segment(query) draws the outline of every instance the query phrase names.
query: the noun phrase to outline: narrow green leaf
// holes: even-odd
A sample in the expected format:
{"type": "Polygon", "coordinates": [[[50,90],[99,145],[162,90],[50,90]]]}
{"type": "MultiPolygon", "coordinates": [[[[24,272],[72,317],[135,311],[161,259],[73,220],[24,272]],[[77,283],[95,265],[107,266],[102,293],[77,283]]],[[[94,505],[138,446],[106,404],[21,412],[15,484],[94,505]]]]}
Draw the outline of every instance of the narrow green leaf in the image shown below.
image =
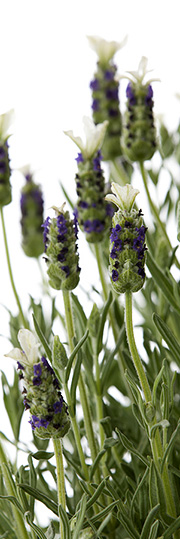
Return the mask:
{"type": "MultiPolygon", "coordinates": [[[[115,506],[118,506],[118,501],[114,501],[108,506],[104,509],[95,515],[96,516],[91,517],[91,521],[93,524],[97,522],[101,519],[103,519],[105,518],[107,514],[111,513],[115,506]]],[[[138,535],[138,537],[137,539],[140,537],[138,535]]]]}
{"type": "Polygon", "coordinates": [[[23,514],[24,514],[23,508],[20,503],[15,496],[1,495],[0,493],[0,499],[4,499],[4,500],[6,499],[11,502],[14,506],[16,506],[19,511],[23,514]]]}
{"type": "Polygon", "coordinates": [[[154,279],[155,283],[159,286],[163,293],[163,294],[175,310],[180,314],[180,303],[178,304],[173,294],[173,287],[171,282],[165,275],[152,258],[149,252],[149,250],[147,254],[147,259],[146,261],[148,268],[154,279]]]}
{"type": "Polygon", "coordinates": [[[132,539],[139,539],[140,537],[140,536],[133,523],[131,519],[128,517],[127,512],[121,500],[119,502],[120,508],[117,515],[118,519],[121,523],[126,531],[127,531],[131,538],[132,539]]]}
{"type": "Polygon", "coordinates": [[[93,463],[92,467],[91,465],[90,476],[90,480],[92,480],[94,474],[100,461],[105,453],[106,453],[106,450],[104,449],[100,451],[97,456],[93,463]]]}
{"type": "Polygon", "coordinates": [[[180,515],[168,528],[164,533],[163,538],[164,539],[169,539],[169,538],[171,539],[172,535],[175,531],[180,529],[180,515]]]}
{"type": "Polygon", "coordinates": [[[173,448],[173,446],[176,440],[177,435],[179,434],[180,424],[180,419],[178,423],[178,424],[175,430],[172,434],[168,444],[164,453],[161,465],[161,473],[162,473],[164,466],[166,460],[170,452],[173,448]]]}
{"type": "Polygon", "coordinates": [[[72,365],[73,361],[79,350],[86,340],[89,334],[89,330],[86,330],[85,334],[83,336],[80,340],[75,347],[68,360],[68,363],[66,368],[65,377],[65,381],[67,384],[71,370],[72,365]]]}
{"type": "Polygon", "coordinates": [[[152,525],[150,531],[148,539],[155,539],[157,538],[157,534],[159,525],[159,521],[157,519],[152,525]]]}
{"type": "Polygon", "coordinates": [[[65,511],[61,505],[59,505],[59,515],[61,519],[63,525],[64,539],[71,539],[71,532],[69,522],[67,515],[65,511]]]}
{"type": "Polygon", "coordinates": [[[35,489],[30,486],[27,484],[18,484],[19,487],[25,490],[25,491],[36,499],[40,501],[54,513],[57,515],[58,515],[58,507],[56,503],[52,501],[49,497],[42,492],[37,489],[37,488],[35,489]]]}
{"type": "Polygon", "coordinates": [[[169,348],[172,352],[176,362],[179,367],[180,365],[180,345],[177,340],[173,333],[168,326],[162,319],[160,316],[155,313],[153,313],[153,320],[158,330],[167,344],[169,348]]]}
{"type": "Polygon", "coordinates": [[[144,483],[149,472],[149,468],[147,467],[144,474],[143,475],[143,476],[140,481],[134,493],[131,503],[131,516],[132,514],[132,513],[135,501],[144,483]]]}
{"type": "Polygon", "coordinates": [[[86,505],[86,509],[88,510],[98,499],[100,495],[105,487],[106,483],[106,479],[105,480],[104,478],[98,486],[93,495],[91,496],[86,505]]]}
{"type": "Polygon", "coordinates": [[[117,427],[115,430],[117,433],[122,444],[125,448],[128,451],[133,454],[138,458],[144,463],[146,467],[148,466],[149,468],[149,463],[147,459],[137,451],[133,445],[128,439],[122,432],[121,433],[117,427]]]}
{"type": "Polygon", "coordinates": [[[82,469],[79,465],[78,467],[78,465],[71,456],[71,455],[64,447],[63,449],[63,453],[67,461],[72,467],[78,476],[82,478],[83,479],[84,479],[84,475],[82,469]]]}
{"type": "Polygon", "coordinates": [[[47,460],[51,459],[54,455],[54,453],[52,452],[48,452],[41,450],[40,450],[35,453],[31,453],[31,456],[37,460],[47,460]]]}
{"type": "Polygon", "coordinates": [[[40,527],[33,523],[31,519],[30,514],[28,511],[27,513],[25,513],[26,520],[29,525],[37,535],[39,538],[40,539],[47,539],[44,533],[40,527]]]}
{"type": "Polygon", "coordinates": [[[46,353],[48,358],[52,364],[52,353],[50,348],[44,335],[42,331],[34,314],[33,315],[33,319],[35,330],[39,338],[40,342],[41,342],[46,353]]]}
{"type": "Polygon", "coordinates": [[[108,356],[105,362],[106,363],[103,363],[101,370],[101,388],[103,388],[106,383],[107,378],[108,380],[110,369],[111,371],[112,362],[114,358],[114,357],[118,351],[124,335],[124,325],[123,325],[120,330],[118,339],[116,345],[109,355],[108,356]]]}
{"type": "Polygon", "coordinates": [[[97,343],[96,341],[97,351],[98,356],[99,354],[102,349],[103,343],[102,345],[103,338],[104,326],[106,321],[109,308],[113,298],[112,293],[110,290],[109,296],[105,304],[101,315],[99,329],[97,337],[97,343]]]}
{"type": "Polygon", "coordinates": [[[156,506],[152,508],[147,516],[147,517],[144,523],[142,531],[140,537],[140,539],[147,539],[148,535],[149,535],[151,526],[159,510],[160,506],[160,504],[157,504],[156,506]]]}
{"type": "Polygon", "coordinates": [[[76,363],[74,369],[71,385],[70,391],[72,402],[75,410],[76,402],[76,391],[79,379],[80,372],[82,360],[83,357],[80,349],[77,356],[76,363]]]}
{"type": "Polygon", "coordinates": [[[87,498],[86,494],[83,494],[81,501],[79,513],[78,517],[76,521],[75,530],[74,528],[72,539],[79,539],[79,533],[81,530],[83,525],[84,517],[86,509],[86,506],[87,498]]]}

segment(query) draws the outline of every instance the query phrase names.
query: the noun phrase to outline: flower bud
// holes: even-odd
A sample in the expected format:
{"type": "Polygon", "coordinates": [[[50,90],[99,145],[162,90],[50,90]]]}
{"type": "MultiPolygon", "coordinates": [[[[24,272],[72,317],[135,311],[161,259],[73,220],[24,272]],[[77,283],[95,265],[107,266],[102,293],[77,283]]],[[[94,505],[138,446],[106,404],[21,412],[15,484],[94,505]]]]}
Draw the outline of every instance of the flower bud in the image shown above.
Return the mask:
{"type": "Polygon", "coordinates": [[[11,195],[10,174],[11,176],[10,163],[8,145],[8,129],[11,124],[12,120],[12,111],[7,112],[7,113],[0,115],[0,207],[3,207],[11,202],[11,195]]]}
{"type": "Polygon", "coordinates": [[[26,329],[21,329],[18,333],[18,339],[22,349],[15,348],[9,352],[6,356],[16,360],[19,373],[19,377],[23,382],[24,405],[26,410],[29,409],[31,416],[30,422],[32,429],[39,438],[58,438],[62,437],[68,432],[70,425],[70,421],[67,407],[60,390],[59,382],[52,368],[44,356],[39,359],[39,354],[38,350],[40,345],[35,335],[30,331],[26,329]]]}
{"type": "Polygon", "coordinates": [[[22,247],[24,251],[27,256],[37,258],[43,253],[44,249],[42,228],[43,220],[43,199],[42,192],[39,186],[35,184],[32,178],[31,174],[26,174],[26,183],[21,192],[20,204],[21,210],[21,217],[22,243],[22,247]]]}
{"type": "Polygon", "coordinates": [[[142,288],[145,278],[145,273],[144,269],[146,245],[145,244],[145,234],[147,229],[143,223],[141,210],[137,211],[133,208],[133,204],[138,191],[133,189],[129,184],[124,187],[120,187],[118,184],[112,183],[112,190],[115,195],[107,195],[106,198],[117,205],[119,209],[114,215],[112,219],[112,226],[110,238],[110,254],[109,258],[110,264],[109,268],[111,281],[113,289],[119,294],[128,291],[135,292],[142,288]]]}
{"type": "Polygon", "coordinates": [[[58,215],[54,218],[47,217],[43,225],[44,231],[43,237],[45,246],[45,258],[48,268],[47,272],[49,277],[49,284],[55,289],[72,290],[79,284],[79,275],[80,271],[79,264],[79,256],[77,252],[77,246],[76,242],[77,238],[77,220],[75,214],[73,220],[70,219],[69,211],[63,211],[64,204],[60,209],[53,207],[58,215]]]}
{"type": "Polygon", "coordinates": [[[131,161],[143,161],[151,159],[156,149],[156,132],[154,124],[153,107],[154,104],[153,99],[153,90],[150,81],[144,84],[143,80],[146,73],[146,69],[147,59],[143,57],[139,65],[139,72],[132,72],[132,79],[128,84],[126,91],[127,101],[127,107],[124,118],[123,137],[122,143],[124,152],[131,161]]]}
{"type": "Polygon", "coordinates": [[[125,44],[125,39],[122,43],[112,42],[108,42],[105,40],[95,36],[90,36],[88,37],[90,45],[96,52],[98,56],[97,69],[93,79],[90,83],[90,87],[92,91],[92,107],[94,123],[98,124],[108,120],[108,124],[102,148],[102,152],[104,160],[109,160],[121,155],[120,139],[122,126],[121,114],[119,108],[119,83],[116,79],[116,75],[117,69],[113,61],[114,54],[125,44]]]}
{"type": "Polygon", "coordinates": [[[75,137],[72,131],[65,132],[76,144],[80,149],[81,151],[76,159],[78,167],[78,174],[76,174],[76,189],[78,198],[76,211],[79,225],[81,229],[86,235],[86,240],[91,243],[96,243],[101,241],[104,239],[106,231],[109,227],[113,211],[111,204],[107,204],[104,199],[105,193],[105,181],[101,165],[102,156],[100,151],[104,138],[107,126],[107,122],[104,122],[95,126],[90,118],[84,117],[84,127],[86,135],[86,141],[85,145],[80,137],[75,137]]]}
{"type": "Polygon", "coordinates": [[[107,229],[109,229],[113,210],[112,206],[106,202],[104,198],[105,192],[105,181],[103,171],[101,167],[101,161],[102,157],[99,150],[91,159],[84,159],[82,154],[78,154],[77,162],[78,166],[78,172],[76,175],[76,189],[78,197],[77,204],[77,216],[79,225],[81,229],[86,235],[86,240],[90,243],[95,243],[100,242],[104,239],[107,229]]]}
{"type": "Polygon", "coordinates": [[[43,356],[35,364],[24,367],[18,361],[18,368],[20,372],[20,379],[23,379],[24,385],[23,393],[24,395],[24,405],[26,410],[29,409],[31,416],[30,423],[33,431],[39,438],[61,438],[68,432],[70,425],[70,421],[67,407],[60,390],[59,383],[52,368],[49,364],[46,358],[43,356]]]}

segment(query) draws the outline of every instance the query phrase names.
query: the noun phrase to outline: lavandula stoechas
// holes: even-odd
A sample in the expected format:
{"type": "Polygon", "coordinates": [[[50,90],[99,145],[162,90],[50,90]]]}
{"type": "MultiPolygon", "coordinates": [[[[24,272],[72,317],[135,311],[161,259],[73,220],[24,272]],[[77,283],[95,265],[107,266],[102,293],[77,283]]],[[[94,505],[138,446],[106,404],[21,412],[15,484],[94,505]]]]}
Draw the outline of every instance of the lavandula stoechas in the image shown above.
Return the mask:
{"type": "Polygon", "coordinates": [[[42,229],[43,219],[43,208],[44,204],[42,192],[40,186],[35,184],[30,173],[25,175],[26,183],[23,187],[21,191],[20,205],[21,211],[21,219],[22,243],[22,247],[24,251],[27,256],[37,258],[43,253],[44,249],[42,229]]]}
{"type": "Polygon", "coordinates": [[[146,248],[145,239],[146,228],[143,223],[141,210],[135,210],[133,206],[135,198],[139,191],[135,189],[129,184],[121,188],[117,183],[112,183],[111,188],[114,195],[110,194],[106,196],[107,199],[117,205],[118,209],[114,214],[112,221],[112,226],[110,238],[110,249],[109,260],[110,264],[109,268],[111,281],[113,289],[119,294],[127,291],[136,292],[143,286],[145,278],[145,273],[144,269],[146,248]]]}
{"type": "Polygon", "coordinates": [[[54,207],[57,216],[53,218],[47,217],[43,225],[44,231],[43,237],[45,248],[45,259],[48,267],[47,271],[50,286],[57,290],[72,290],[78,285],[80,273],[79,260],[79,256],[77,250],[77,238],[78,230],[76,214],[72,220],[70,219],[69,211],[64,211],[64,203],[60,209],[54,207]]]}
{"type": "Polygon", "coordinates": [[[8,144],[8,138],[7,133],[10,123],[11,125],[12,114],[12,110],[10,112],[0,115],[0,207],[7,205],[11,202],[11,193],[10,174],[11,176],[10,164],[8,144]]]}
{"type": "Polygon", "coordinates": [[[107,122],[104,122],[95,126],[90,118],[84,117],[84,125],[86,136],[86,143],[85,145],[80,137],[75,137],[71,131],[65,132],[77,145],[81,151],[76,159],[78,167],[78,172],[76,175],[76,190],[78,198],[76,210],[79,226],[86,236],[86,240],[91,243],[101,242],[104,238],[108,227],[109,228],[113,210],[111,204],[109,204],[104,200],[105,192],[105,181],[103,171],[101,167],[101,158],[102,160],[100,149],[103,141],[107,126],[107,122]]]}
{"type": "Polygon", "coordinates": [[[144,82],[144,78],[147,72],[146,70],[147,60],[144,56],[139,65],[138,72],[129,72],[132,77],[128,77],[130,81],[127,86],[126,92],[127,100],[127,108],[125,113],[124,120],[122,143],[125,155],[132,161],[143,161],[151,159],[156,149],[156,132],[154,123],[153,106],[154,105],[153,98],[153,90],[150,81],[144,82]]]}
{"type": "Polygon", "coordinates": [[[124,45],[124,42],[120,43],[113,41],[109,42],[96,36],[88,36],[88,38],[90,45],[96,52],[98,56],[97,69],[93,79],[90,83],[90,87],[92,91],[92,103],[93,119],[95,124],[99,124],[108,119],[108,124],[102,148],[103,156],[105,160],[113,159],[121,155],[120,139],[122,128],[122,123],[119,100],[119,82],[116,78],[117,68],[113,61],[114,54],[124,45]]]}
{"type": "Polygon", "coordinates": [[[30,331],[26,329],[21,329],[18,334],[18,339],[22,349],[16,348],[10,351],[6,356],[13,358],[17,361],[17,367],[19,371],[19,377],[23,382],[23,388],[22,392],[24,396],[24,403],[25,409],[30,411],[31,416],[30,423],[33,431],[39,438],[61,438],[68,432],[70,425],[70,420],[66,404],[61,393],[58,380],[52,368],[44,356],[40,358],[38,351],[39,345],[34,334],[30,331]]]}

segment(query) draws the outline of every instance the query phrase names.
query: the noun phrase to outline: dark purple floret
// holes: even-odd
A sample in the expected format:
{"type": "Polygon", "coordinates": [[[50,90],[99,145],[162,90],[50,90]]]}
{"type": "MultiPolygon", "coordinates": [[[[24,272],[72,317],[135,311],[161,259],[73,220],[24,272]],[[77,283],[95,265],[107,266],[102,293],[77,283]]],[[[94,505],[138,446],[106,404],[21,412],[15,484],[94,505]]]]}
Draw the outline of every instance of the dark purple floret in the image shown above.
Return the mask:
{"type": "Polygon", "coordinates": [[[112,273],[112,279],[114,282],[118,280],[119,275],[117,270],[113,270],[112,273]]]}
{"type": "Polygon", "coordinates": [[[40,364],[40,363],[33,365],[34,375],[37,376],[41,376],[42,372],[42,368],[40,364]]]}
{"type": "Polygon", "coordinates": [[[1,161],[0,164],[0,174],[4,173],[6,170],[6,163],[3,161],[1,161]]]}
{"type": "Polygon", "coordinates": [[[5,151],[3,146],[0,146],[0,159],[4,158],[5,156],[5,151]]]}
{"type": "Polygon", "coordinates": [[[42,381],[40,376],[35,376],[33,379],[33,384],[34,386],[38,386],[41,385],[42,381]]]}
{"type": "Polygon", "coordinates": [[[94,171],[101,172],[101,164],[100,162],[103,158],[100,150],[99,150],[93,160],[93,167],[94,171]]]}
{"type": "Polygon", "coordinates": [[[76,207],[73,212],[74,220],[74,229],[76,240],[78,237],[78,211],[76,207]]]}
{"type": "Polygon", "coordinates": [[[39,421],[38,425],[37,426],[38,428],[42,427],[47,428],[50,422],[51,421],[43,418],[42,417],[39,421]]]}
{"type": "Polygon", "coordinates": [[[122,249],[122,241],[119,239],[114,242],[114,246],[117,251],[121,251],[122,249]]]}
{"type": "Polygon", "coordinates": [[[98,99],[94,99],[92,103],[92,108],[95,112],[96,111],[99,109],[99,100],[98,99]]]}
{"type": "Polygon", "coordinates": [[[110,117],[114,117],[118,116],[118,110],[116,109],[110,108],[108,111],[108,113],[110,117]]]}
{"type": "Polygon", "coordinates": [[[116,88],[112,88],[112,89],[110,88],[106,90],[106,95],[107,99],[112,100],[118,100],[118,87],[116,88]]]}
{"type": "Polygon", "coordinates": [[[95,219],[94,221],[93,219],[93,223],[94,231],[100,233],[98,232],[102,232],[104,229],[104,225],[99,219],[95,219]]]}
{"type": "Polygon", "coordinates": [[[66,277],[68,277],[70,273],[70,270],[68,265],[64,266],[62,266],[61,269],[66,273],[66,277]]]}
{"type": "Polygon", "coordinates": [[[116,224],[115,229],[117,231],[121,231],[121,226],[118,224],[116,224]]]}
{"type": "Polygon", "coordinates": [[[95,91],[99,89],[99,83],[98,79],[95,78],[95,79],[90,82],[90,89],[95,91]]]}
{"type": "Polygon", "coordinates": [[[114,76],[114,72],[110,70],[106,70],[104,74],[104,79],[108,81],[113,80],[114,76]]]}
{"type": "Polygon", "coordinates": [[[106,215],[110,217],[112,217],[114,214],[114,209],[112,204],[111,203],[107,203],[106,206],[106,215]]]}
{"type": "Polygon", "coordinates": [[[84,209],[88,208],[88,203],[85,201],[81,200],[79,203],[79,208],[80,206],[83,210],[84,209]]]}
{"type": "Polygon", "coordinates": [[[115,259],[117,255],[116,252],[116,248],[115,250],[114,246],[110,253],[110,257],[113,259],[115,259]]]}
{"type": "Polygon", "coordinates": [[[149,84],[148,89],[145,99],[145,103],[146,105],[150,105],[151,107],[152,103],[153,91],[151,84],[150,86],[149,84]]]}
{"type": "Polygon", "coordinates": [[[126,95],[129,101],[129,103],[130,105],[134,105],[136,103],[136,99],[135,95],[133,91],[131,82],[129,82],[127,87],[126,90],[126,95]]]}
{"type": "Polygon", "coordinates": [[[41,358],[41,360],[44,366],[51,374],[55,376],[54,370],[52,368],[49,364],[47,360],[43,355],[41,358]]]}
{"type": "Polygon", "coordinates": [[[18,361],[17,362],[17,369],[19,369],[24,370],[24,366],[18,361]]]}
{"type": "Polygon", "coordinates": [[[81,152],[79,153],[78,154],[78,155],[75,159],[77,162],[78,163],[85,161],[84,160],[81,152]]]}
{"type": "Polygon", "coordinates": [[[142,278],[143,280],[145,277],[145,273],[143,267],[139,265],[138,273],[142,278]]]}
{"type": "Polygon", "coordinates": [[[127,228],[131,228],[132,227],[132,223],[128,221],[125,221],[124,227],[125,226],[127,228]]]}
{"type": "Polygon", "coordinates": [[[61,394],[60,400],[54,403],[53,406],[55,414],[60,413],[62,411],[63,403],[63,398],[61,394]]]}
{"type": "Polygon", "coordinates": [[[64,247],[60,252],[57,257],[57,258],[59,262],[64,262],[66,258],[66,256],[68,252],[68,248],[66,248],[64,247]]]}
{"type": "Polygon", "coordinates": [[[84,231],[88,233],[91,233],[93,230],[93,221],[92,221],[88,219],[89,220],[84,221],[83,227],[84,225],[84,231]]]}
{"type": "Polygon", "coordinates": [[[31,182],[32,180],[32,174],[31,173],[27,173],[25,176],[25,178],[27,182],[31,182]]]}
{"type": "Polygon", "coordinates": [[[25,410],[30,409],[30,405],[29,405],[27,400],[26,397],[25,397],[23,401],[24,407],[25,405],[25,410]]]}
{"type": "Polygon", "coordinates": [[[49,231],[50,221],[50,217],[47,217],[44,223],[41,225],[44,229],[43,235],[43,239],[45,246],[45,253],[47,249],[48,240],[48,236],[47,238],[49,231]]]}

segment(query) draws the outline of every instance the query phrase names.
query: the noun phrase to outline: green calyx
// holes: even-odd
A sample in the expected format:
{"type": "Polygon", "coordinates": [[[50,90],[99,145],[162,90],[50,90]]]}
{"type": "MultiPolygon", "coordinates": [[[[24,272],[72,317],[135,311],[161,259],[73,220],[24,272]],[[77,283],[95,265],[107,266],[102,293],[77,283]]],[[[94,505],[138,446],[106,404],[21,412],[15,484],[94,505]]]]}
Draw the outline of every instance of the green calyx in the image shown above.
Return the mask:
{"type": "Polygon", "coordinates": [[[42,192],[39,186],[37,185],[30,178],[21,191],[21,219],[22,243],[22,247],[26,256],[38,258],[42,254],[44,250],[43,237],[42,227],[43,221],[43,203],[42,192]]]}
{"type": "Polygon", "coordinates": [[[124,118],[124,123],[122,141],[123,150],[126,156],[132,161],[143,161],[151,159],[156,149],[156,132],[154,123],[153,110],[152,89],[150,84],[143,84],[140,82],[129,82],[127,89],[127,107],[124,118]]]}
{"type": "Polygon", "coordinates": [[[68,211],[59,210],[57,217],[50,220],[46,233],[47,244],[46,247],[46,260],[48,268],[47,273],[49,277],[49,283],[55,290],[72,290],[78,285],[79,281],[80,268],[79,267],[79,256],[77,252],[77,246],[76,241],[77,237],[76,224],[76,220],[71,220],[68,211]]]}
{"type": "Polygon", "coordinates": [[[92,95],[93,101],[92,106],[94,123],[98,124],[108,119],[108,124],[102,148],[102,153],[105,160],[109,160],[119,156],[122,154],[120,142],[120,138],[122,129],[122,121],[119,106],[119,99],[118,95],[119,83],[115,78],[116,72],[117,70],[115,65],[109,62],[104,65],[99,61],[97,65],[97,70],[94,76],[94,80],[90,84],[92,91],[92,95]]]}
{"type": "Polygon", "coordinates": [[[110,255],[109,259],[110,263],[109,267],[111,282],[114,291],[119,294],[127,291],[136,292],[142,288],[145,280],[145,271],[144,271],[146,247],[145,242],[145,235],[146,229],[143,223],[141,215],[141,209],[139,212],[133,209],[131,211],[123,210],[118,210],[115,214],[112,220],[112,225],[113,225],[110,238],[110,255]]]}

